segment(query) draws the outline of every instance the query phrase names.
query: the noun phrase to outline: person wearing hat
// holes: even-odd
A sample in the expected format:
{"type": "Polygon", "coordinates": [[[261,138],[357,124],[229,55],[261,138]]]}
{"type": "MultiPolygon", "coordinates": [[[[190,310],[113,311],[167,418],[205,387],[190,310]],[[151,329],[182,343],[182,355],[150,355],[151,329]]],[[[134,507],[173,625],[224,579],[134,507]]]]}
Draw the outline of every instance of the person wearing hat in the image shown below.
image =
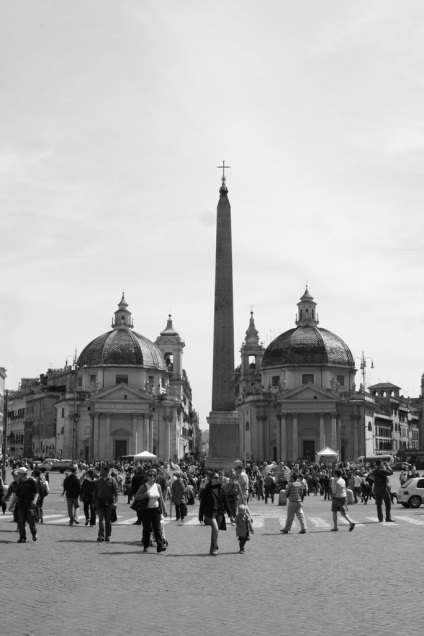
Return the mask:
{"type": "Polygon", "coordinates": [[[17,500],[16,505],[18,526],[20,537],[17,543],[22,543],[26,542],[26,524],[28,523],[34,542],[37,540],[37,532],[35,522],[35,508],[38,495],[38,489],[36,481],[33,477],[29,477],[27,468],[21,466],[17,471],[18,484],[16,491],[17,500]]]}
{"type": "Polygon", "coordinates": [[[74,524],[79,524],[78,518],[79,500],[81,493],[81,483],[76,474],[77,469],[77,465],[73,465],[69,468],[70,472],[64,480],[63,483],[63,488],[62,497],[66,494],[67,506],[69,518],[69,526],[73,526],[74,524]]]}

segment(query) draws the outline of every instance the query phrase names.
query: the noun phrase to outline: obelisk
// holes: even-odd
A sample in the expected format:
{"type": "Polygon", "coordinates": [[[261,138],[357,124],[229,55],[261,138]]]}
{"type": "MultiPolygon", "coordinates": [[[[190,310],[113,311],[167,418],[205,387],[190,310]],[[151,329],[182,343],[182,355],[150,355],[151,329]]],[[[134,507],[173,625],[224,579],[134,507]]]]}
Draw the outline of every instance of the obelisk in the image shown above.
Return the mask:
{"type": "Polygon", "coordinates": [[[227,167],[224,161],[221,167],[223,171],[221,187],[219,191],[220,196],[217,208],[215,287],[214,328],[213,363],[212,403],[212,410],[208,418],[209,428],[209,452],[207,462],[208,467],[228,469],[234,467],[234,463],[239,457],[239,416],[235,408],[234,353],[234,328],[231,217],[231,210],[226,183],[225,171],[227,167]]]}

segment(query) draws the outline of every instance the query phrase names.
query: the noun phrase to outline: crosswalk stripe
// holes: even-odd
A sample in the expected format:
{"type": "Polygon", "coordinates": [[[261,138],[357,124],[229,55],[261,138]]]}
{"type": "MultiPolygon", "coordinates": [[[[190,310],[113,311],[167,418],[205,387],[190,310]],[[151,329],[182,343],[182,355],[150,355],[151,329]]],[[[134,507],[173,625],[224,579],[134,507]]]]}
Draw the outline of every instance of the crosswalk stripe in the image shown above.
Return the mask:
{"type": "Polygon", "coordinates": [[[134,524],[137,520],[137,517],[135,516],[130,518],[120,523],[122,524],[119,525],[130,525],[134,524]]]}
{"type": "Polygon", "coordinates": [[[307,519],[307,523],[309,522],[313,524],[315,526],[319,528],[329,528],[333,525],[329,523],[323,519],[318,517],[309,517],[308,515],[307,519]]]}
{"type": "MultiPolygon", "coordinates": [[[[264,528],[266,523],[270,523],[277,526],[277,522],[280,527],[284,527],[286,522],[287,514],[274,513],[268,514],[252,514],[253,529],[259,529],[264,528]]],[[[184,523],[176,523],[175,516],[171,519],[168,517],[163,520],[164,525],[171,523],[177,525],[193,527],[200,527],[197,510],[193,512],[189,511],[184,523]]],[[[332,527],[331,519],[305,515],[307,524],[318,529],[327,529],[332,527]]],[[[44,514],[43,519],[45,524],[62,524],[69,523],[69,516],[63,514],[44,514]]],[[[424,526],[424,518],[420,520],[410,516],[402,515],[394,515],[393,517],[396,521],[418,526],[424,526]]],[[[123,515],[118,515],[118,519],[115,525],[120,526],[124,526],[133,525],[138,519],[134,516],[123,520],[123,515]]],[[[0,516],[0,521],[13,522],[13,516],[10,514],[0,516]]],[[[348,525],[349,522],[342,517],[338,517],[338,525],[348,525]]],[[[364,518],[371,522],[378,523],[378,516],[369,516],[364,518]]],[[[355,527],[364,527],[366,522],[359,522],[355,521],[355,527]]],[[[82,526],[85,521],[85,516],[82,515],[77,518],[82,526]]],[[[381,524],[387,527],[396,527],[397,524],[392,524],[384,522],[381,524]]],[[[295,517],[294,522],[294,526],[299,526],[299,520],[295,517]]],[[[234,527],[227,523],[228,528],[234,527]]]]}
{"type": "MultiPolygon", "coordinates": [[[[374,517],[374,516],[372,517],[366,517],[367,520],[375,522],[379,522],[378,517],[374,517]]],[[[387,527],[395,527],[395,525],[389,523],[389,524],[383,521],[384,525],[387,527]]]]}
{"type": "Polygon", "coordinates": [[[398,516],[394,516],[394,519],[405,521],[414,525],[424,525],[424,522],[419,520],[408,517],[398,516]]]}
{"type": "Polygon", "coordinates": [[[189,520],[184,522],[184,525],[189,526],[195,526],[200,525],[200,523],[197,517],[193,517],[193,518],[189,520]]]}

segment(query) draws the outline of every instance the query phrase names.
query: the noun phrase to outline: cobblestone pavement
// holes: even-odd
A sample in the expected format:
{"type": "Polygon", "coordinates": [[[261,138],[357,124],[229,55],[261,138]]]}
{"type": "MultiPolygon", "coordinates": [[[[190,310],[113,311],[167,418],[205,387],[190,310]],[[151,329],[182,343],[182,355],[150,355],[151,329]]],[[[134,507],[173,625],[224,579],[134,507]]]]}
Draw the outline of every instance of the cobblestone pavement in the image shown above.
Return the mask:
{"type": "Polygon", "coordinates": [[[393,509],[394,524],[378,523],[374,503],[352,505],[349,512],[357,524],[353,532],[340,522],[338,534],[331,532],[331,506],[320,497],[307,497],[303,503],[309,531],[301,536],[296,520],[290,535],[283,535],[278,531],[285,521],[286,507],[251,501],[255,530],[244,555],[239,554],[234,527],[229,525],[219,538],[220,549],[217,558],[209,555],[210,529],[197,522],[197,505],[190,508],[185,524],[167,520],[165,528],[169,546],[165,553],[157,554],[154,548],[145,555],[140,551],[141,527],[133,525],[134,516],[122,495],[118,509],[118,522],[114,524],[111,543],[96,543],[96,528],[85,527],[80,515],[80,526],[68,527],[65,502],[59,495],[62,476],[52,475],[51,493],[45,500],[45,522],[39,529],[37,542],[16,543],[18,537],[10,513],[0,517],[2,615],[0,621],[0,633],[6,636],[53,636],[69,634],[185,634],[260,633],[328,635],[343,633],[352,636],[379,635],[404,631],[412,636],[424,633],[422,537],[424,532],[424,507],[414,510],[395,505],[393,509]]]}

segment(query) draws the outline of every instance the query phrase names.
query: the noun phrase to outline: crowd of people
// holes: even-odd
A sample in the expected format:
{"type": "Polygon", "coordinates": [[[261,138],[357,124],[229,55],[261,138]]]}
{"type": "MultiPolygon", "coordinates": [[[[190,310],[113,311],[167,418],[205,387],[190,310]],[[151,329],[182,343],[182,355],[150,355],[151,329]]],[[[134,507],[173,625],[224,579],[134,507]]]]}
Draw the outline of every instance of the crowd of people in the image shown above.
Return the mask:
{"type": "MultiPolygon", "coordinates": [[[[378,460],[371,470],[361,469],[350,463],[341,463],[328,466],[322,464],[300,463],[289,466],[283,462],[271,462],[239,464],[230,472],[206,470],[201,463],[175,465],[171,462],[146,462],[136,465],[125,462],[101,462],[79,463],[72,466],[63,480],[61,494],[66,500],[70,527],[79,523],[78,512],[82,503],[86,527],[98,526],[97,542],[110,541],[119,495],[123,495],[136,514],[135,525],[143,526],[142,545],[146,553],[155,541],[157,552],[164,552],[167,548],[163,522],[168,513],[165,502],[169,502],[170,515],[174,512],[176,521],[183,523],[188,512],[188,507],[199,500],[198,522],[211,526],[210,555],[218,554],[218,531],[226,529],[225,514],[235,527],[241,554],[253,531],[249,502],[254,498],[272,504],[279,492],[284,491],[288,507],[285,527],[280,531],[284,534],[290,532],[295,515],[299,520],[302,535],[308,530],[302,504],[306,496],[320,496],[331,502],[333,518],[333,531],[338,531],[337,518],[339,513],[348,521],[350,532],[356,526],[348,514],[347,503],[367,503],[371,499],[375,500],[379,520],[383,521],[383,502],[385,506],[386,521],[391,522],[390,508],[396,495],[390,489],[389,476],[392,472],[390,467],[378,460]]],[[[32,465],[31,477],[31,462],[21,461],[11,465],[13,480],[4,493],[1,503],[4,515],[7,505],[15,517],[20,543],[27,541],[26,526],[29,527],[33,540],[37,541],[37,524],[43,524],[43,503],[49,492],[49,472],[32,465]]],[[[413,468],[409,475],[405,470],[400,475],[400,484],[415,475],[413,468]]]]}

